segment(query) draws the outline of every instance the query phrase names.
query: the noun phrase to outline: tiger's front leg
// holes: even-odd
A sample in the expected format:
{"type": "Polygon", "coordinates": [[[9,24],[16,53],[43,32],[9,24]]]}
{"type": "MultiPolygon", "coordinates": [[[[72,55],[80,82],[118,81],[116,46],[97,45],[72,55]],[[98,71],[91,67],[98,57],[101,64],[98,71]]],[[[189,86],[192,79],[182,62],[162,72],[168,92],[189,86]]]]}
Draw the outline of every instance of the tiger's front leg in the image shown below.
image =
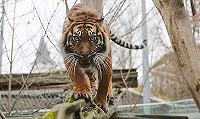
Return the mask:
{"type": "Polygon", "coordinates": [[[92,93],[91,90],[90,82],[89,78],[85,72],[85,70],[77,65],[74,67],[73,68],[70,64],[72,63],[65,63],[67,70],[69,74],[69,76],[74,85],[72,91],[71,90],[71,95],[74,99],[85,98],[87,100],[91,100],[92,93]]]}
{"type": "Polygon", "coordinates": [[[103,78],[99,79],[99,84],[97,92],[97,94],[94,101],[95,101],[95,102],[103,111],[107,113],[108,111],[108,104],[107,97],[110,95],[112,95],[112,65],[111,56],[106,59],[106,64],[105,66],[107,67],[102,67],[102,73],[98,75],[102,75],[101,76],[99,76],[103,78]]]}

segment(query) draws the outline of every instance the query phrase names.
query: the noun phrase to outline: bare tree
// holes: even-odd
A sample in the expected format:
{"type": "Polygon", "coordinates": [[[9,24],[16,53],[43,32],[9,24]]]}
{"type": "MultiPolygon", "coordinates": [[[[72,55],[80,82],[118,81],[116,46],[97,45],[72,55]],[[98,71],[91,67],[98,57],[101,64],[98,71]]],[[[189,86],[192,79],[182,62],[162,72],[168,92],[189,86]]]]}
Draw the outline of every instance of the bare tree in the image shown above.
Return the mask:
{"type": "Polygon", "coordinates": [[[180,72],[183,78],[187,83],[188,88],[190,91],[194,100],[195,100],[196,104],[200,112],[200,69],[199,54],[197,50],[197,47],[195,43],[194,37],[192,33],[192,28],[190,24],[188,16],[185,10],[184,4],[182,0],[153,0],[154,3],[161,15],[163,19],[169,35],[173,48],[175,52],[176,59],[179,67],[180,72]]]}
{"type": "Polygon", "coordinates": [[[192,19],[193,27],[193,31],[197,42],[199,42],[200,41],[199,37],[200,39],[200,28],[199,30],[200,24],[200,0],[190,0],[192,15],[192,19]]]}
{"type": "Polygon", "coordinates": [[[4,22],[5,10],[4,1],[2,0],[2,15],[0,19],[1,24],[0,33],[0,75],[2,72],[2,63],[3,49],[3,34],[4,26],[4,22]]]}
{"type": "Polygon", "coordinates": [[[14,5],[13,20],[12,24],[13,25],[9,24],[11,29],[12,29],[11,45],[11,49],[9,61],[10,65],[9,71],[10,71],[9,79],[8,90],[8,101],[10,106],[11,104],[11,89],[13,77],[12,73],[13,69],[13,63],[14,49],[14,42],[15,34],[16,20],[15,22],[16,12],[17,0],[15,0],[14,5]]]}

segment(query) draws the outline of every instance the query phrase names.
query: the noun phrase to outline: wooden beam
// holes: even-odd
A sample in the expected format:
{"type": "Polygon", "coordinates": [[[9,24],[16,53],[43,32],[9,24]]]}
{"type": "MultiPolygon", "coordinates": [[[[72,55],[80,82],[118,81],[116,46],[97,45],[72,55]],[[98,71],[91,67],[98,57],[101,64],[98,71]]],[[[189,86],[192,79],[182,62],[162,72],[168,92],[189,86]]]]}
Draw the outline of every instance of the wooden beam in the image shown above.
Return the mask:
{"type": "MultiPolygon", "coordinates": [[[[28,74],[13,74],[12,86],[12,90],[19,90],[23,84],[23,79],[29,76],[29,78],[26,83],[30,90],[32,89],[36,90],[45,89],[53,89],[58,88],[65,89],[65,90],[70,88],[72,83],[71,83],[67,74],[65,71],[57,71],[59,72],[41,74],[39,73],[34,73],[30,75],[28,74]]],[[[136,69],[121,69],[119,70],[113,70],[113,86],[116,88],[121,88],[121,87],[125,88],[126,86],[131,87],[138,87],[137,76],[138,75],[136,69]]],[[[4,75],[0,75],[0,89],[6,91],[8,88],[8,82],[9,74],[2,74],[4,75]]]]}

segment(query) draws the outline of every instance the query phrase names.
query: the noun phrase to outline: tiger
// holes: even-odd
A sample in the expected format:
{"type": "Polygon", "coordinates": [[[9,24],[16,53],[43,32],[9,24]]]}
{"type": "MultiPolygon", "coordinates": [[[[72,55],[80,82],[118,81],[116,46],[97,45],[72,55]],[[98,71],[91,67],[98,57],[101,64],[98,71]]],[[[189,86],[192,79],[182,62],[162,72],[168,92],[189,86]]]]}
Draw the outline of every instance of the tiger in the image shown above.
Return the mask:
{"type": "Polygon", "coordinates": [[[71,92],[71,96],[75,99],[84,98],[87,100],[91,100],[92,98],[93,91],[97,92],[94,98],[94,103],[102,109],[106,114],[109,110],[109,103],[108,98],[113,96],[112,83],[112,60],[111,43],[111,39],[115,43],[123,47],[130,49],[142,49],[147,46],[147,42],[145,39],[141,45],[133,45],[123,41],[110,31],[108,26],[106,22],[102,16],[96,10],[92,9],[81,3],[75,5],[68,11],[67,16],[64,22],[62,33],[61,37],[58,43],[60,51],[63,57],[65,66],[70,79],[72,81],[73,85],[71,92]]]}

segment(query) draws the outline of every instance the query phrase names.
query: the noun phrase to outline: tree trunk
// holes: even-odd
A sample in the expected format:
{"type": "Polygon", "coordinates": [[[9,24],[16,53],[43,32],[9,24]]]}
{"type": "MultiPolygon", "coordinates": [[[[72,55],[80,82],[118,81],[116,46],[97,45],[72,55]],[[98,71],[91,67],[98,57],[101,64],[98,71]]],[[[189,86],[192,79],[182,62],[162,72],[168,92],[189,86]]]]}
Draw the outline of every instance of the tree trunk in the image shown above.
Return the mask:
{"type": "Polygon", "coordinates": [[[182,0],[152,0],[161,15],[166,27],[169,36],[174,50],[178,66],[183,80],[187,81],[187,86],[191,93],[193,98],[194,99],[199,110],[200,112],[200,64],[199,55],[196,44],[195,43],[194,37],[192,33],[192,27],[191,27],[189,19],[185,9],[184,4],[182,0]]]}
{"type": "Polygon", "coordinates": [[[1,18],[0,22],[1,20],[0,34],[0,74],[2,74],[2,63],[3,49],[3,36],[4,32],[3,34],[4,30],[4,22],[5,12],[4,1],[2,1],[2,5],[1,7],[2,9],[1,14],[1,18]]]}
{"type": "Polygon", "coordinates": [[[103,0],[81,0],[81,3],[83,3],[87,6],[98,11],[102,16],[103,14],[103,9],[102,4],[103,6],[103,0]]]}

